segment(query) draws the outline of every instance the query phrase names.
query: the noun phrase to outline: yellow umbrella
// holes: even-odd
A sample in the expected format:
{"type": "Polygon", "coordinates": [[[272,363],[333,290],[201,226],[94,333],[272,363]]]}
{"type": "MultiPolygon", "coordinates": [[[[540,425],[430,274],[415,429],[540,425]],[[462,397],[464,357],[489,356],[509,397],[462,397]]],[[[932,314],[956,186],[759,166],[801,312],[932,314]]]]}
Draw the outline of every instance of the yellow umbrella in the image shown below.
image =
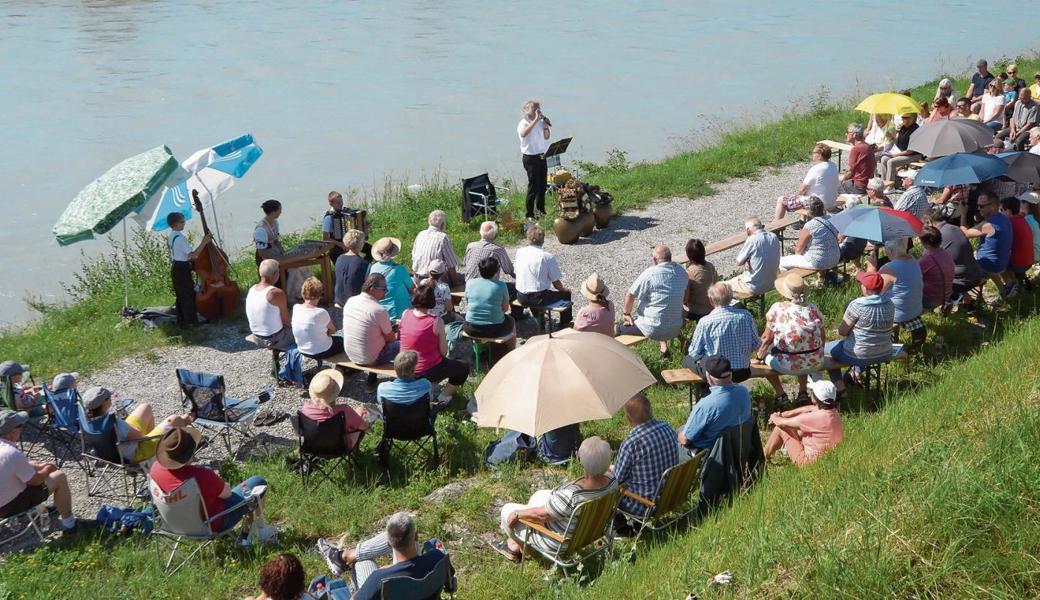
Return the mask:
{"type": "Polygon", "coordinates": [[[534,436],[568,425],[591,420],[611,418],[630,397],[654,383],[655,379],[635,352],[612,338],[598,333],[570,331],[566,334],[535,336],[519,348],[507,354],[491,369],[475,392],[477,411],[473,418],[479,426],[511,429],[534,436]]]}
{"type": "Polygon", "coordinates": [[[919,105],[914,99],[902,94],[894,93],[889,92],[874,94],[866,98],[856,106],[856,110],[874,114],[890,114],[894,115],[911,114],[917,114],[919,109],[919,105]]]}

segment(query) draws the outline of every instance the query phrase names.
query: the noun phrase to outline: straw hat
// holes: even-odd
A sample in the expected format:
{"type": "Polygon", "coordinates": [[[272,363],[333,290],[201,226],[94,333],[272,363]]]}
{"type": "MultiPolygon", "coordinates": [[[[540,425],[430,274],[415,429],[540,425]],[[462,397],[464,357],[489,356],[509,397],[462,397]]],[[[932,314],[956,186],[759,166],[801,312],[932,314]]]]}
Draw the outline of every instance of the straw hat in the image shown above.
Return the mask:
{"type": "Polygon", "coordinates": [[[199,444],[201,437],[201,432],[193,427],[177,427],[167,431],[160,440],[156,449],[156,459],[159,464],[171,470],[179,469],[189,463],[199,444]]]}
{"type": "Polygon", "coordinates": [[[382,261],[389,260],[395,257],[400,253],[401,247],[401,242],[399,239],[390,237],[383,237],[376,242],[372,247],[372,256],[378,261],[382,261]]]}
{"type": "Polygon", "coordinates": [[[794,273],[776,279],[774,284],[776,291],[789,300],[797,300],[804,296],[805,290],[805,283],[803,277],[794,273]]]}
{"type": "Polygon", "coordinates": [[[344,375],[336,369],[325,369],[316,374],[312,379],[309,386],[309,394],[313,398],[322,400],[327,405],[334,405],[344,384],[344,375]]]}
{"type": "Polygon", "coordinates": [[[597,301],[602,298],[605,299],[609,293],[609,288],[603,282],[598,273],[593,272],[580,286],[580,293],[590,301],[597,301]]]}

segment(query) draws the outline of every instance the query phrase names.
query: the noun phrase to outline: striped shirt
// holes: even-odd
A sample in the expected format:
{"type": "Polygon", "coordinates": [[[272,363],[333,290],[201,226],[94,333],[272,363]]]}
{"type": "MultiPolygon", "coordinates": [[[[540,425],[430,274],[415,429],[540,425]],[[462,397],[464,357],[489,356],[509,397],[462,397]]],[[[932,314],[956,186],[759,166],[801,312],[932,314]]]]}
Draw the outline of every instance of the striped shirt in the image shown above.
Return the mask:
{"type": "Polygon", "coordinates": [[[503,272],[511,277],[516,277],[512,262],[506,250],[497,244],[482,239],[467,245],[463,262],[466,281],[480,277],[478,265],[485,258],[492,257],[498,260],[500,267],[500,273],[493,278],[498,279],[503,272]]]}
{"type": "Polygon", "coordinates": [[[893,327],[895,307],[892,301],[880,295],[870,295],[856,298],[850,302],[845,311],[843,319],[853,325],[849,334],[843,341],[843,348],[846,353],[858,359],[867,360],[886,357],[891,353],[893,327]]]}
{"type": "Polygon", "coordinates": [[[916,186],[912,186],[902,193],[893,208],[897,210],[908,212],[919,218],[923,218],[924,214],[930,206],[928,198],[923,188],[916,186]]]}
{"type": "Polygon", "coordinates": [[[416,235],[412,251],[412,271],[418,275],[426,275],[428,271],[428,266],[434,259],[439,259],[443,262],[446,269],[453,269],[458,267],[458,260],[447,234],[432,226],[416,235]]]}
{"type": "Polygon", "coordinates": [[[679,334],[684,323],[683,306],[688,280],[686,273],[679,264],[670,261],[657,264],[644,270],[628,290],[639,302],[635,324],[645,336],[655,340],[670,340],[679,334]]]}
{"type": "MultiPolygon", "coordinates": [[[[554,489],[544,507],[547,512],[552,518],[545,526],[552,531],[568,539],[575,527],[577,520],[571,518],[578,506],[584,502],[598,498],[615,490],[618,482],[608,474],[604,476],[609,479],[609,484],[602,488],[587,490],[580,486],[577,479],[560,485],[554,489]]],[[[528,529],[523,532],[527,537],[528,544],[537,548],[545,554],[553,555],[559,547],[566,546],[553,539],[528,529]]]]}
{"type": "MultiPolygon", "coordinates": [[[[634,426],[629,434],[622,442],[618,450],[614,468],[615,477],[619,483],[629,490],[651,500],[655,498],[663,473],[678,463],[678,453],[677,434],[669,424],[663,421],[654,419],[634,426]]],[[[638,516],[645,513],[645,507],[633,499],[626,496],[621,498],[620,507],[627,512],[638,516]]]]}
{"type": "Polygon", "coordinates": [[[698,321],[688,351],[694,361],[706,356],[722,355],[730,361],[732,369],[750,368],[750,353],[759,346],[759,338],[752,315],[749,311],[728,306],[717,307],[710,313],[698,321]]]}

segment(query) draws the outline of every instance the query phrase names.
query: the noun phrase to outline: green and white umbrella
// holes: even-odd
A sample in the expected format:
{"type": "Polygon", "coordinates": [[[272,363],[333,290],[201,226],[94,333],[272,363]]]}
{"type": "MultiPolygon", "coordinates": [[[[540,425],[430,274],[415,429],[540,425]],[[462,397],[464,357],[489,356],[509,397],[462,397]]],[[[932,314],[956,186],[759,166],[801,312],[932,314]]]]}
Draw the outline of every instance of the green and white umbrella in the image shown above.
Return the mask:
{"type": "Polygon", "coordinates": [[[126,231],[125,218],[142,209],[150,198],[159,192],[179,170],[179,163],[168,147],[164,145],[126,159],[113,167],[78,193],[59,218],[52,231],[59,244],[63,246],[94,238],[96,234],[108,234],[118,223],[123,222],[124,252],[124,307],[129,305],[129,278],[126,251],[126,231]]]}
{"type": "Polygon", "coordinates": [[[160,146],[122,161],[80,191],[59,218],[52,231],[61,246],[93,238],[98,234],[105,234],[133,212],[138,212],[152,196],[161,190],[168,177],[176,171],[179,164],[168,147],[160,146]]]}

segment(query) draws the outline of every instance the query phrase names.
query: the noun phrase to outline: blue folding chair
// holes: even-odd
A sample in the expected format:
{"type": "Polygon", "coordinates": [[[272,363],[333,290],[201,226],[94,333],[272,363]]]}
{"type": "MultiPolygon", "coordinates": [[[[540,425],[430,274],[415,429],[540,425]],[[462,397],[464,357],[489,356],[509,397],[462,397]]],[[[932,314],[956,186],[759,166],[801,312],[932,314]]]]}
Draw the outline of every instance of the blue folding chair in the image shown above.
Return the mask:
{"type": "Polygon", "coordinates": [[[258,409],[259,403],[269,398],[269,390],[262,391],[257,398],[246,400],[237,400],[225,396],[225,382],[223,376],[177,368],[176,372],[180,388],[184,396],[182,402],[195,418],[194,424],[204,432],[222,438],[229,457],[234,457],[242,445],[252,440],[255,435],[252,426],[252,420],[258,409]],[[238,438],[239,442],[236,447],[232,442],[232,438],[238,438]]]}
{"type": "Polygon", "coordinates": [[[47,416],[42,425],[42,433],[45,437],[44,443],[56,459],[58,467],[62,466],[67,459],[71,458],[79,462],[79,457],[82,447],[79,434],[79,413],[80,397],[76,388],[67,388],[55,391],[45,384],[42,388],[47,410],[47,416]]]}
{"type": "Polygon", "coordinates": [[[88,496],[94,496],[131,501],[140,495],[144,487],[138,487],[137,482],[138,477],[147,479],[147,462],[137,463],[125,459],[121,450],[124,444],[135,444],[140,441],[119,442],[116,427],[116,416],[110,413],[89,420],[81,404],[77,406],[79,432],[82,443],[82,451],[80,463],[86,472],[88,483],[88,496]]]}

